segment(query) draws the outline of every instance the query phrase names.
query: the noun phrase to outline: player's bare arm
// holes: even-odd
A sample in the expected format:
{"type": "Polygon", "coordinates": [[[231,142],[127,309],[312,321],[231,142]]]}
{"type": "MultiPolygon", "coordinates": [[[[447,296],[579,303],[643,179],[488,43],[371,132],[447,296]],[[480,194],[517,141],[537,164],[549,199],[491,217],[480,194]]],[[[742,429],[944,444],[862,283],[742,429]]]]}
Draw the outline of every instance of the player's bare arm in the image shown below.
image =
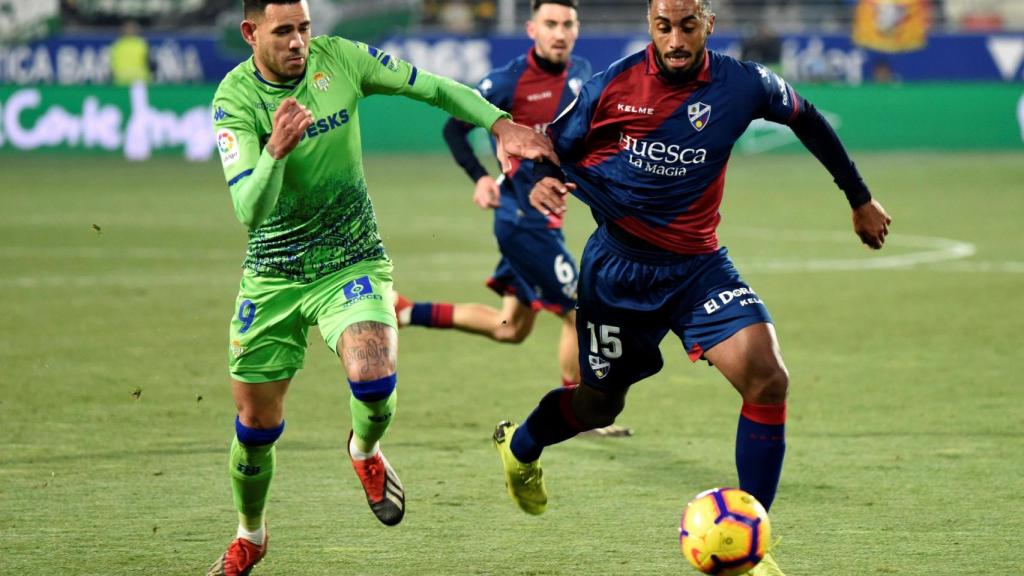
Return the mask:
{"type": "Polygon", "coordinates": [[[283,100],[274,115],[273,124],[273,129],[270,139],[267,144],[267,150],[273,158],[280,160],[289,154],[298,144],[304,131],[313,123],[312,113],[304,106],[296,101],[292,96],[283,100]]]}
{"type": "Polygon", "coordinates": [[[871,200],[853,210],[852,217],[854,230],[864,244],[874,249],[882,249],[892,220],[880,203],[875,200],[871,200]]]}
{"type": "Polygon", "coordinates": [[[529,196],[530,204],[545,215],[562,215],[566,210],[567,193],[576,188],[574,184],[563,182],[556,178],[548,176],[536,182],[529,196]]]}
{"type": "Polygon", "coordinates": [[[550,141],[546,136],[529,127],[515,123],[506,118],[500,118],[492,125],[490,130],[497,140],[497,155],[504,171],[511,170],[510,157],[518,157],[538,161],[545,160],[557,165],[559,161],[550,141]]]}
{"type": "Polygon", "coordinates": [[[490,209],[497,208],[500,204],[500,190],[497,181],[489,175],[486,175],[481,177],[476,181],[473,198],[474,203],[481,209],[490,209]]]}

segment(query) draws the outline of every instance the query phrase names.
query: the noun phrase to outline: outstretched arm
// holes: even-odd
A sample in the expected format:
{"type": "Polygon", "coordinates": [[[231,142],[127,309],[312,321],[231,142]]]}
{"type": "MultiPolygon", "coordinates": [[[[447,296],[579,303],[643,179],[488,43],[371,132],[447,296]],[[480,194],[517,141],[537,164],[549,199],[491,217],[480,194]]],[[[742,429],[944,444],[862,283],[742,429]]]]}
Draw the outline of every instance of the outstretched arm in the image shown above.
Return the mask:
{"type": "Polygon", "coordinates": [[[883,247],[892,220],[879,202],[873,199],[871,194],[858,171],[838,137],[828,122],[809,101],[804,100],[802,108],[789,125],[793,131],[809,151],[823,164],[833,177],[836,183],[844,192],[853,211],[852,217],[854,230],[864,244],[874,249],[879,249],[883,247]]]}
{"type": "Polygon", "coordinates": [[[505,172],[511,168],[510,156],[536,160],[546,159],[557,164],[557,158],[548,139],[538,134],[531,128],[512,122],[510,114],[497,108],[474,90],[451,79],[419,70],[410,64],[364,44],[337,39],[336,46],[348,56],[350,64],[360,68],[362,72],[361,88],[364,95],[378,94],[398,94],[422,101],[441,109],[461,120],[488,129],[498,140],[498,157],[505,172]]]}
{"type": "Polygon", "coordinates": [[[508,172],[511,168],[510,157],[517,157],[537,161],[545,161],[558,165],[559,161],[554,151],[551,141],[544,135],[527,126],[517,124],[506,118],[499,118],[491,127],[491,133],[496,137],[498,146],[497,153],[503,172],[508,172]]]}

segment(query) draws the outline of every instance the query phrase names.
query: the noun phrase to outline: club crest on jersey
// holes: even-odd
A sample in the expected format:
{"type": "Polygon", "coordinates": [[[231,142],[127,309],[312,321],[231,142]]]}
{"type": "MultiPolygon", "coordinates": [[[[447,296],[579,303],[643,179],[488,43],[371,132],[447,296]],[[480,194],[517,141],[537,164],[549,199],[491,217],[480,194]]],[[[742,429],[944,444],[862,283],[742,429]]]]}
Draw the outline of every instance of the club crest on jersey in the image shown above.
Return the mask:
{"type": "Polygon", "coordinates": [[[594,374],[598,379],[602,379],[606,377],[610,370],[610,363],[602,357],[594,355],[588,355],[589,366],[594,374]]]}
{"type": "Polygon", "coordinates": [[[688,117],[691,124],[697,131],[701,131],[708,124],[711,111],[711,106],[700,102],[689,105],[687,109],[688,113],[688,117]]]}
{"type": "Polygon", "coordinates": [[[328,91],[331,79],[332,78],[323,72],[318,71],[312,77],[314,86],[318,89],[322,91],[328,91]]]}
{"type": "Polygon", "coordinates": [[[583,85],[583,81],[579,78],[571,78],[568,83],[568,87],[569,87],[574,96],[578,96],[581,90],[583,85]]]}

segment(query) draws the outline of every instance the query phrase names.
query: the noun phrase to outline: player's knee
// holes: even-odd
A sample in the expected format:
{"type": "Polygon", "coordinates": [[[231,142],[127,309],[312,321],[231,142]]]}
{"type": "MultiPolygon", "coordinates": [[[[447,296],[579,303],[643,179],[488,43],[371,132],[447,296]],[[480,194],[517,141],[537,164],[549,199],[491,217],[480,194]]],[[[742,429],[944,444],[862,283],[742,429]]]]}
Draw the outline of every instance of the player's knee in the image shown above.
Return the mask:
{"type": "Polygon", "coordinates": [[[779,404],[785,402],[788,394],[789,380],[788,372],[785,367],[779,364],[774,365],[761,371],[750,379],[750,383],[744,396],[745,401],[761,404],[779,404]]]}
{"type": "Polygon", "coordinates": [[[249,429],[258,430],[267,430],[277,428],[283,421],[283,405],[278,402],[267,404],[249,403],[237,405],[238,413],[236,420],[236,426],[244,426],[249,429]]]}
{"type": "Polygon", "coordinates": [[[530,329],[523,326],[519,326],[505,322],[495,330],[494,334],[495,340],[502,343],[517,344],[524,342],[530,333],[530,329]]]}
{"type": "Polygon", "coordinates": [[[576,388],[576,393],[573,399],[573,408],[580,423],[587,429],[599,428],[611,425],[624,408],[624,394],[597,392],[584,385],[576,388]]]}
{"type": "Polygon", "coordinates": [[[346,373],[347,377],[350,382],[366,381],[377,380],[388,377],[396,372],[395,363],[381,359],[381,361],[371,361],[355,363],[354,365],[346,366],[346,373]]]}

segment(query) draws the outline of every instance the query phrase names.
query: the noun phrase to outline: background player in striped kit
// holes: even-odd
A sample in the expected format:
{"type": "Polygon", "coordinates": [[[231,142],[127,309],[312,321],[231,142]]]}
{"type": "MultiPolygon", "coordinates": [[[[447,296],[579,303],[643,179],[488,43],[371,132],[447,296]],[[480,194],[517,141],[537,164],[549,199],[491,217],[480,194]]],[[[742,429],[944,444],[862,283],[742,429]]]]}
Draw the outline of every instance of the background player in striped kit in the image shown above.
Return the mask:
{"type": "MultiPolygon", "coordinates": [[[[520,343],[529,336],[541,309],[560,315],[563,321],[558,357],[563,387],[579,384],[579,368],[575,329],[576,262],[563,240],[561,215],[543,215],[529,204],[528,193],[533,184],[531,162],[513,162],[512,169],[495,180],[476,158],[467,136],[476,126],[452,117],[444,127],[444,137],[455,159],[475,184],[473,200],[482,209],[494,209],[494,231],[502,258],[486,284],[503,298],[501,309],[478,303],[411,302],[399,295],[397,309],[400,326],[414,325],[453,329],[479,334],[504,343],[520,343]]],[[[542,130],[577,96],[584,82],[592,75],[589,61],[571,55],[579,30],[576,0],[534,0],[526,31],[535,44],[529,52],[490,72],[478,84],[478,91],[495,106],[511,112],[515,121],[542,130]]],[[[632,431],[617,424],[591,430],[593,435],[628,436],[632,431]]]]}
{"type": "MultiPolygon", "coordinates": [[[[561,215],[570,191],[590,207],[598,223],[581,259],[577,329],[581,352],[582,384],[575,389],[552,391],[520,426],[502,421],[494,433],[510,495],[526,512],[541,514],[548,503],[539,460],[543,448],[570,438],[582,431],[611,423],[623,408],[629,386],[661,370],[660,342],[671,329],[680,339],[691,360],[705,359],[720,371],[742,396],[735,455],[740,486],[770,508],[779,482],[785,448],[786,401],[789,381],[770,316],[760,298],[740,277],[716,235],[726,170],[732,147],[753,119],[762,118],[788,125],[832,175],[851,206],[854,231],[868,247],[882,248],[891,220],[869,191],[828,122],[784,81],[760,64],[740,61],[705,49],[715,21],[709,0],[653,0],[648,13],[651,44],[644,50],[620,60],[586,84],[579,98],[548,129],[563,166],[539,164],[530,200],[541,212],[561,215]]],[[[782,575],[770,553],[752,572],[760,576],[782,575]]]]}

